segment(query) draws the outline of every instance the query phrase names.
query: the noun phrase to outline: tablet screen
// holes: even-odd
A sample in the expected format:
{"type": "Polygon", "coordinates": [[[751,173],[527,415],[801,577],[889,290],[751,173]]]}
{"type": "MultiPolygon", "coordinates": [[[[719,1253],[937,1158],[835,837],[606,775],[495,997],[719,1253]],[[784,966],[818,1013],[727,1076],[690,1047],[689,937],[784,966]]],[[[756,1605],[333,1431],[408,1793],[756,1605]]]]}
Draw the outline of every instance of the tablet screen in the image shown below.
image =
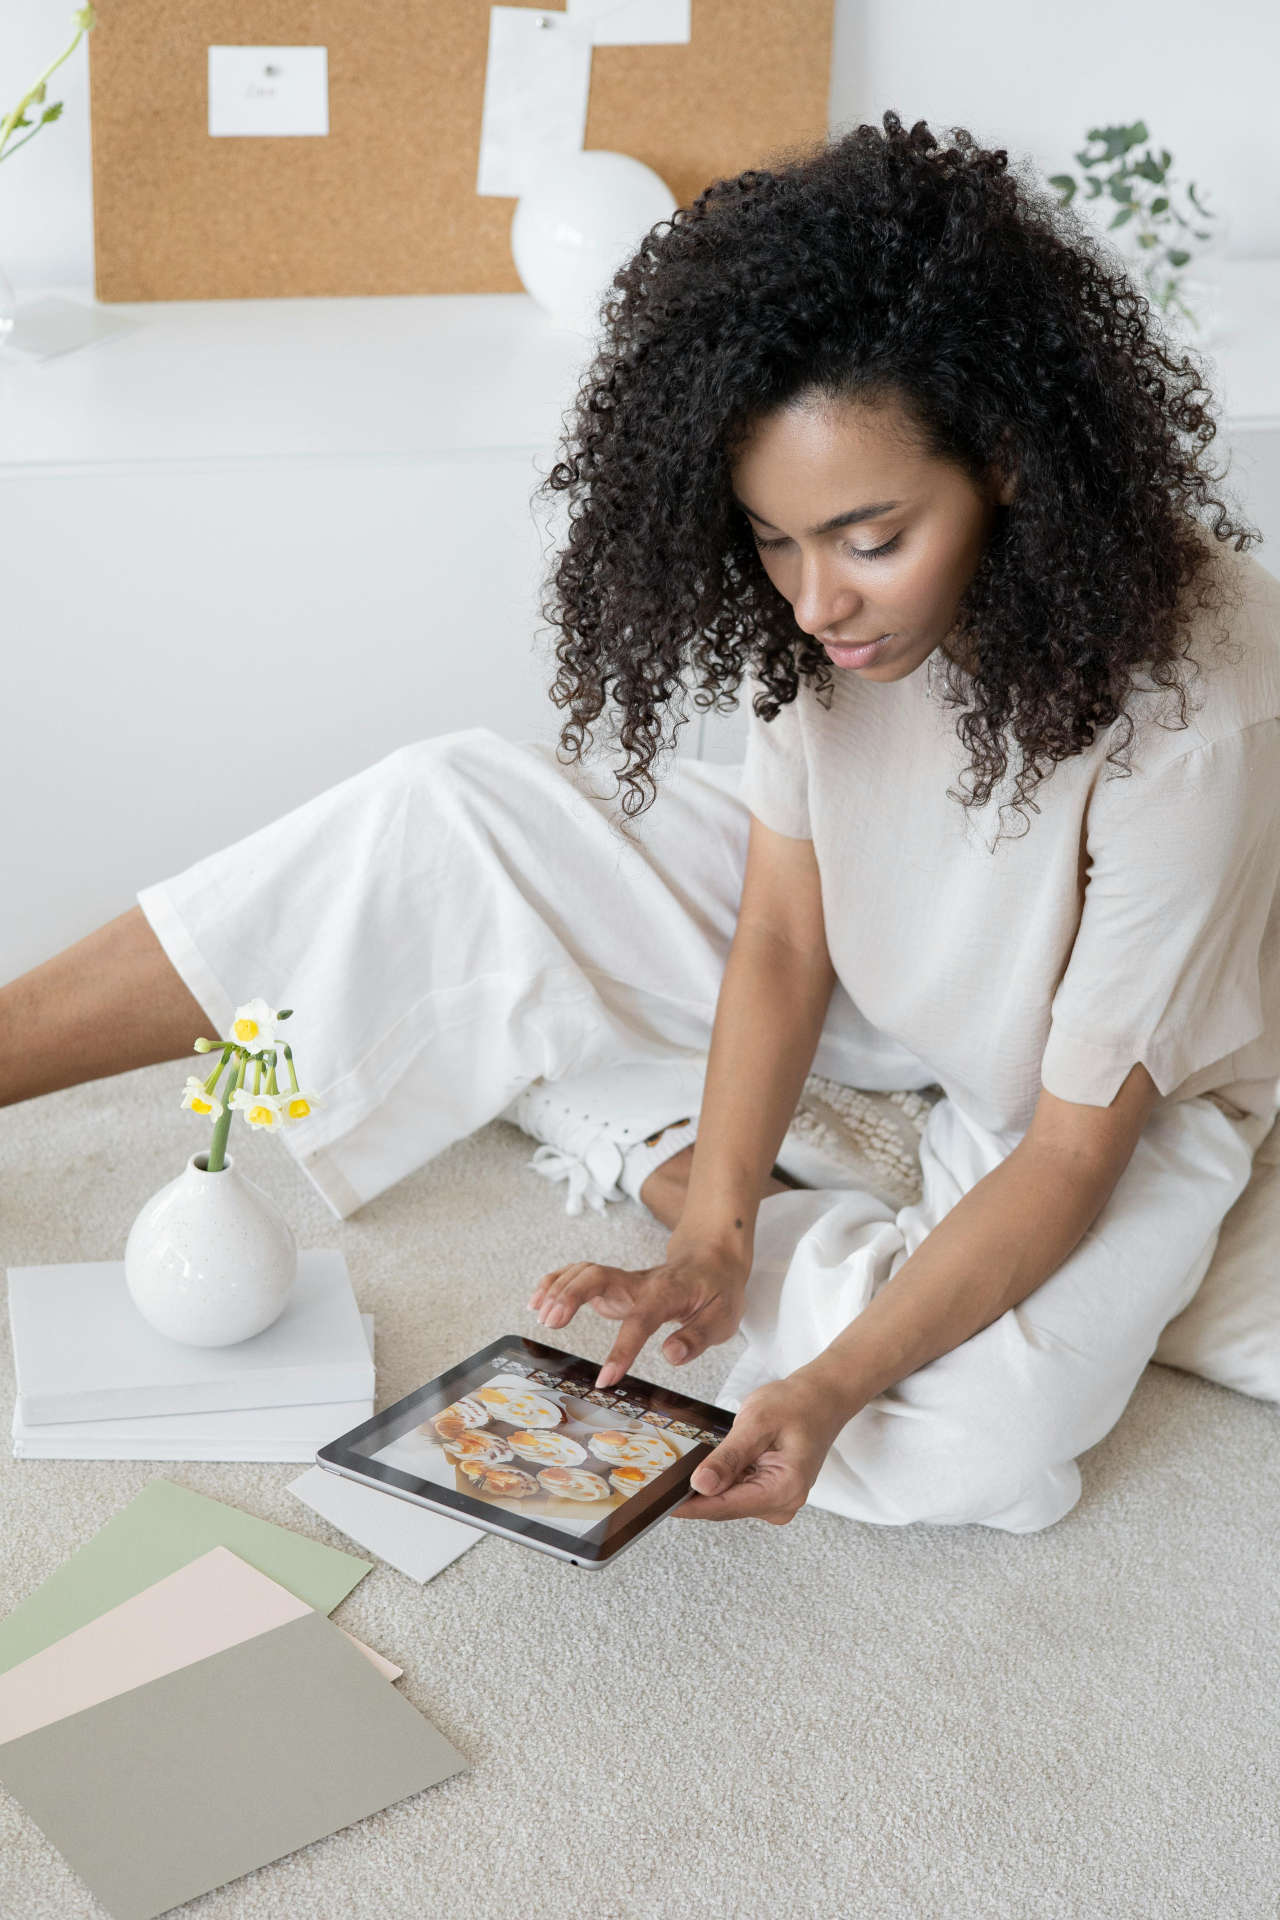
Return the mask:
{"type": "Polygon", "coordinates": [[[599,1366],[513,1336],[487,1348],[336,1443],[354,1464],[368,1464],[374,1477],[397,1486],[403,1477],[441,1495],[446,1506],[481,1511],[517,1533],[558,1543],[574,1542],[592,1558],[604,1547],[625,1544],[645,1517],[657,1517],[687,1493],[687,1472],[729,1432],[733,1415],[628,1376],[605,1390],[592,1386],[599,1366]]]}

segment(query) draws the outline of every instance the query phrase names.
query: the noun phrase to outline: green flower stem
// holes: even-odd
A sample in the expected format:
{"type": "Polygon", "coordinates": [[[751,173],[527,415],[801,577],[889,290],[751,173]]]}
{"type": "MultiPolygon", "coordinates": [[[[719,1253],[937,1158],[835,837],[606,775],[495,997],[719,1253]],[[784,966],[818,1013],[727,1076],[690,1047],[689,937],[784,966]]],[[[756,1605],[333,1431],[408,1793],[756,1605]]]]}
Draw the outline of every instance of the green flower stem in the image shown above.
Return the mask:
{"type": "Polygon", "coordinates": [[[206,1165],[206,1171],[213,1172],[224,1170],[226,1144],[233,1113],[230,1103],[230,1092],[242,1089],[249,1058],[247,1051],[237,1047],[234,1051],[239,1057],[239,1067],[234,1088],[228,1088],[223,1111],[214,1126],[211,1144],[206,1165]]]}
{"type": "Polygon", "coordinates": [[[207,1078],[204,1084],[204,1089],[206,1093],[212,1094],[230,1055],[234,1050],[233,1045],[229,1044],[223,1048],[219,1062],[207,1078]]]}
{"type": "Polygon", "coordinates": [[[40,130],[39,126],[7,154],[4,151],[5,143],[23,117],[26,107],[34,101],[43,101],[47,79],[73,52],[85,32],[95,24],[92,6],[84,6],[74,16],[77,23],[77,31],[74,39],[62,54],[47,67],[15,109],[0,122],[0,160],[7,158],[40,130]]]}

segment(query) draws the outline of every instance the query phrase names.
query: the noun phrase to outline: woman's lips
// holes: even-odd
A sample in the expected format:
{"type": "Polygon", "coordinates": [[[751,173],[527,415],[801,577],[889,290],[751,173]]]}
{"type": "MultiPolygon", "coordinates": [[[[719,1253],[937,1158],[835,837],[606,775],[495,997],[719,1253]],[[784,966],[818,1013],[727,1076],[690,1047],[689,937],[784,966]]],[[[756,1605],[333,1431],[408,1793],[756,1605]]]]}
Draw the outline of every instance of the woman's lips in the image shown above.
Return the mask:
{"type": "Polygon", "coordinates": [[[858,646],[844,645],[823,641],[824,649],[835,664],[844,667],[860,667],[871,663],[892,635],[886,635],[871,643],[858,646]]]}

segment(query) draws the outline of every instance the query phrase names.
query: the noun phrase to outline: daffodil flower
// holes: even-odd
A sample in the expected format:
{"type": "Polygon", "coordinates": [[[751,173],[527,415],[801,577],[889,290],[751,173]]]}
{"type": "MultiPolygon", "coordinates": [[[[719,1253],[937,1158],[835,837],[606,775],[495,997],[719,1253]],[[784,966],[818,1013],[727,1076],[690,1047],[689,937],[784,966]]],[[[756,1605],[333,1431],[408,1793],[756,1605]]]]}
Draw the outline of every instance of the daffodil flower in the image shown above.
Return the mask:
{"type": "Polygon", "coordinates": [[[278,1016],[260,996],[236,1008],[228,1037],[238,1046],[244,1048],[250,1053],[272,1049],[276,1044],[275,1026],[278,1016]]]}
{"type": "Polygon", "coordinates": [[[186,1109],[209,1117],[215,1127],[205,1166],[210,1173],[224,1168],[226,1144],[233,1112],[239,1111],[252,1128],[278,1132],[307,1118],[324,1104],[317,1095],[300,1087],[290,1046],[277,1040],[277,1026],[292,1016],[292,1009],[273,1010],[260,995],[236,1007],[226,1040],[197,1039],[194,1051],[202,1053],[220,1051],[218,1064],[205,1080],[189,1074],[180,1104],[186,1109]],[[282,1051],[292,1086],[280,1090],[277,1081],[277,1054],[282,1051]],[[229,1065],[224,1100],[214,1089],[229,1065]],[[245,1084],[250,1064],[253,1069],[252,1087],[245,1084]]]}
{"type": "Polygon", "coordinates": [[[186,1109],[207,1116],[213,1120],[220,1118],[224,1110],[224,1104],[198,1076],[189,1075],[181,1104],[186,1109]]]}
{"type": "Polygon", "coordinates": [[[276,1093],[252,1092],[238,1087],[230,1096],[229,1105],[231,1109],[242,1112],[249,1125],[257,1129],[279,1130],[282,1124],[281,1107],[285,1097],[276,1093]]]}

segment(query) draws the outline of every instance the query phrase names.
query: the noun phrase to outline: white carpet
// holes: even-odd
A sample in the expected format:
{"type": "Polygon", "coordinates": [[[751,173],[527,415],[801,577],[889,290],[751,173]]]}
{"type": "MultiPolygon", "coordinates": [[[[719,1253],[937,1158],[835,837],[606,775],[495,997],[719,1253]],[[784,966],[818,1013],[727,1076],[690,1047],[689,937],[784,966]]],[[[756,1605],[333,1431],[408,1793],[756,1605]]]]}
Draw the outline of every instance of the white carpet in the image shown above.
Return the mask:
{"type": "MultiPolygon", "coordinates": [[[[470,1760],[472,1771],[191,1903],[183,1912],[293,1920],[418,1920],[465,1913],[473,1920],[773,1920],[773,1916],[914,1920],[1275,1920],[1280,1869],[1276,1652],[1280,1620],[1280,1425],[1275,1408],[1171,1369],[1150,1366],[1118,1427],[1082,1459],[1084,1498],[1057,1527],[1025,1537],[974,1527],[873,1528],[807,1509],[792,1524],[670,1522],[598,1574],[489,1537],[424,1587],[379,1564],[332,1617],[406,1669],[398,1685],[470,1760]]],[[[376,1314],[379,1408],[497,1335],[519,1331],[603,1360],[613,1328],[589,1311],[560,1333],[543,1334],[524,1304],[539,1274],[577,1257],[651,1265],[666,1244],[663,1229],[632,1202],[570,1220],[562,1192],[523,1167],[532,1143],[497,1121],[339,1224],[277,1142],[236,1129],[239,1164],[286,1209],[302,1245],[342,1247],[363,1309],[376,1314]]],[[[133,1215],[206,1138],[177,1104],[186,1069],[178,1061],[0,1110],[0,1257],[5,1265],[120,1258],[133,1215]]],[[[286,1491],[298,1465],[16,1462],[7,1457],[13,1367],[3,1357],[0,1612],[9,1610],[156,1474],[338,1546],[351,1545],[286,1491]]],[[[9,1920],[97,1920],[102,1911],[16,1803],[0,1789],[0,1912],[9,1920]]],[[[638,1374],[712,1396],[742,1344],[737,1338],[682,1370],[666,1366],[658,1336],[636,1364],[638,1374]]]]}

